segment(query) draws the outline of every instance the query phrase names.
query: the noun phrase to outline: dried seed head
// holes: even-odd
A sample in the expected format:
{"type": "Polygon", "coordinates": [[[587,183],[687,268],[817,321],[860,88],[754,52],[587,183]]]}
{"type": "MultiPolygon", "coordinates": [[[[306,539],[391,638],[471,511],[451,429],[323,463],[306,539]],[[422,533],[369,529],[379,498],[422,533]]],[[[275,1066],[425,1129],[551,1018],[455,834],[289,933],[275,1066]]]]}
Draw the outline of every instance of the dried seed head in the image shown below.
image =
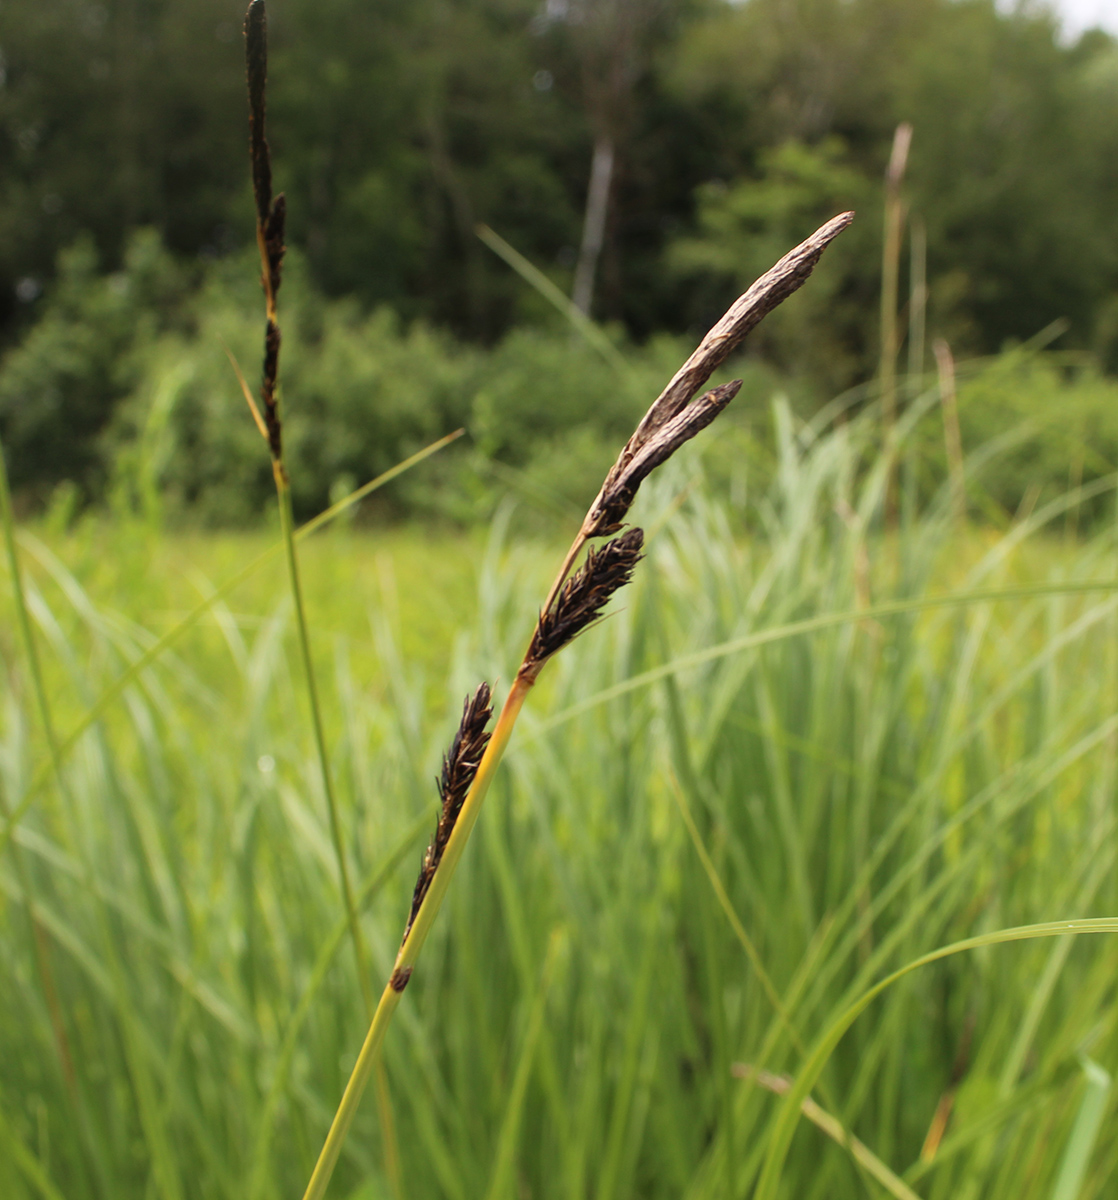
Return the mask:
{"type": "MultiPolygon", "coordinates": [[[[581,532],[583,537],[602,536],[616,529],[643,478],[721,410],[708,411],[706,419],[682,434],[674,424],[709,377],[741,343],[747,334],[768,314],[807,280],[827,245],[852,222],[854,214],[849,211],[833,218],[788,254],[738,298],[706,336],[650,408],[617,459],[585,519],[581,532]],[[642,451],[655,447],[652,463],[634,475],[631,468],[642,451]],[[676,431],[665,443],[660,441],[670,426],[676,431]],[[667,453],[659,453],[666,445],[667,453]]],[[[697,403],[714,404],[721,389],[716,389],[697,403]]],[[[724,398],[721,408],[732,398],[732,393],[724,398]]]]}
{"type": "Polygon", "coordinates": [[[250,148],[254,194],[259,222],[264,225],[267,221],[271,210],[272,194],[270,156],[265,135],[265,102],[267,67],[267,20],[264,0],[251,0],[245,16],[246,59],[250,114],[250,148]]]}
{"type": "Polygon", "coordinates": [[[492,715],[491,692],[488,684],[483,682],[471,698],[466,700],[461,721],[449,752],[444,756],[441,777],[437,783],[442,802],[442,808],[433,839],[425,854],[415,888],[410,912],[404,933],[406,940],[435,874],[466,797],[475,777],[484,751],[490,737],[486,727],[492,715]]]}
{"type": "Polygon", "coordinates": [[[285,230],[286,202],[284,192],[276,196],[264,226],[264,241],[268,266],[269,282],[273,298],[279,289],[281,282],[282,263],[285,251],[285,230]]]}
{"type": "Polygon", "coordinates": [[[596,503],[597,514],[593,531],[587,536],[605,536],[617,531],[634,500],[640,484],[651,472],[674,454],[677,449],[712,422],[737,394],[743,384],[740,379],[713,389],[681,410],[675,417],[657,428],[622,468],[611,473],[596,503]]]}
{"type": "Polygon", "coordinates": [[[283,193],[273,199],[270,152],[265,133],[267,65],[267,24],[265,0],[251,0],[245,16],[246,60],[250,126],[250,150],[254,197],[257,214],[257,233],[262,263],[262,285],[266,296],[267,318],[261,392],[264,420],[270,449],[274,463],[280,463],[282,456],[282,432],[276,396],[280,343],[281,339],[276,319],[275,299],[281,283],[286,207],[283,193]]]}
{"type": "Polygon", "coordinates": [[[282,432],[276,393],[279,353],[281,342],[281,335],[277,323],[269,317],[266,325],[261,394],[263,402],[263,417],[267,433],[269,448],[274,461],[279,462],[282,456],[282,432]]]}
{"type": "Polygon", "coordinates": [[[546,661],[597,619],[614,593],[630,582],[633,570],[642,557],[644,531],[635,527],[601,547],[590,551],[583,565],[562,587],[552,607],[541,615],[520,672],[521,677],[533,681],[546,661]]]}

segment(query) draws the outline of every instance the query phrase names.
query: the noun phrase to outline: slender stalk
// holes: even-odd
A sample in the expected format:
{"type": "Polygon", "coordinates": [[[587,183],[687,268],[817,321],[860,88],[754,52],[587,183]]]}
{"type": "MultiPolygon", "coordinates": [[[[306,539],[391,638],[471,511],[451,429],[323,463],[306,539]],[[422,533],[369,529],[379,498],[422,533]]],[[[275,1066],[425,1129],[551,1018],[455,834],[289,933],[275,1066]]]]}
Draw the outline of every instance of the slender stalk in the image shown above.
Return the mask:
{"type": "Polygon", "coordinates": [[[614,163],[614,147],[612,139],[606,134],[595,139],[590,183],[588,189],[582,239],[572,293],[572,302],[583,315],[589,316],[592,304],[596,271],[603,243],[614,163]]]}
{"type": "MultiPolygon", "coordinates": [[[[328,808],[332,839],[336,856],[347,921],[367,1020],[371,1022],[375,1011],[369,962],[361,931],[346,855],[321,714],[321,709],[311,653],[295,544],[295,532],[290,488],[285,470],[275,470],[275,476],[281,517],[282,537],[295,610],[299,641],[321,775],[328,808]]],[[[377,1088],[378,1110],[393,1195],[402,1196],[399,1168],[399,1156],[387,1077],[382,1060],[377,1062],[377,1088]]]]}
{"type": "Polygon", "coordinates": [[[945,447],[948,465],[951,491],[952,507],[957,519],[964,520],[966,511],[965,479],[957,403],[956,377],[954,359],[948,344],[943,338],[936,338],[934,345],[934,351],[937,363],[944,431],[945,447]]]}
{"type": "MultiPolygon", "coordinates": [[[[284,239],[286,203],[283,193],[273,197],[270,152],[265,134],[267,59],[267,26],[265,0],[250,0],[245,20],[247,77],[250,118],[250,153],[256,216],[256,232],[261,264],[261,279],[265,297],[265,347],[259,408],[246,386],[245,395],[254,418],[269,447],[280,512],[282,534],[316,746],[342,892],[367,1020],[373,1023],[374,1003],[368,957],[362,938],[348,866],[325,737],[296,554],[290,485],[283,452],[282,421],[278,399],[279,362],[281,339],[276,303],[285,251],[284,239]]],[[[387,1079],[379,1065],[378,1088],[382,1134],[390,1165],[399,1163],[387,1079]]],[[[399,1173],[390,1170],[395,1193],[400,1198],[399,1173]]]]}
{"type": "Polygon", "coordinates": [[[633,384],[634,377],[632,369],[626,359],[600,327],[584,313],[541,271],[487,225],[479,224],[475,231],[479,239],[560,312],[589,345],[594,348],[626,384],[633,384]]]}
{"type": "Polygon", "coordinates": [[[337,802],[333,782],[309,640],[302,590],[294,541],[294,523],[290,488],[285,475],[277,471],[276,478],[283,541],[289,579],[295,611],[298,637],[321,777],[328,810],[332,839],[339,872],[340,883],[356,959],[362,994],[370,1020],[373,1010],[373,998],[368,960],[360,930],[351,880],[346,858],[337,802]]]}
{"type": "MultiPolygon", "coordinates": [[[[904,207],[901,190],[912,133],[912,126],[906,122],[897,126],[885,179],[885,200],[880,323],[880,352],[879,375],[883,428],[887,454],[892,454],[890,440],[896,420],[896,359],[898,350],[897,319],[899,284],[899,267],[904,216],[904,207]]],[[[890,461],[885,488],[886,523],[892,524],[895,517],[894,470],[890,461]]]]}
{"type": "Polygon", "coordinates": [[[389,983],[384,989],[356,1063],[350,1077],[304,1195],[304,1200],[320,1200],[324,1196],[342,1147],[372,1072],[379,1059],[380,1051],[389,1025],[402,994],[389,983]]]}
{"type": "Polygon", "coordinates": [[[915,381],[923,376],[925,359],[927,299],[927,243],[925,223],[921,217],[914,216],[911,222],[910,239],[910,284],[908,372],[915,381]]]}

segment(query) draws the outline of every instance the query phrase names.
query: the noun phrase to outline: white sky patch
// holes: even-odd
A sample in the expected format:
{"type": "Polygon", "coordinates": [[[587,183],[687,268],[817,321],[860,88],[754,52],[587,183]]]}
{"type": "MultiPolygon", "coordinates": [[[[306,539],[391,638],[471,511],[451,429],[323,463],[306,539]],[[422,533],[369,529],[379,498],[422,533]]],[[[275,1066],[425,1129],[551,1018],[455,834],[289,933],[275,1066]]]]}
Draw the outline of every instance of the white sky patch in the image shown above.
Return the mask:
{"type": "Polygon", "coordinates": [[[1076,39],[1081,33],[1090,28],[1099,27],[1118,36],[1118,0],[1049,0],[1049,4],[1061,19],[1066,37],[1070,40],[1076,39]]]}

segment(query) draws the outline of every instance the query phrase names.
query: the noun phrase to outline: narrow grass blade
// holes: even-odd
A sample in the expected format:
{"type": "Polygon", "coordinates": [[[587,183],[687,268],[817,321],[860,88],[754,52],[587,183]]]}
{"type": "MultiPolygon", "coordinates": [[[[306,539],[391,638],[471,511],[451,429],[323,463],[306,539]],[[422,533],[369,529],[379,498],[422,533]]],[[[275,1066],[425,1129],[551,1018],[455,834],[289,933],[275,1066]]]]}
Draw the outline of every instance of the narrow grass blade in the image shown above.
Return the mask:
{"type": "Polygon", "coordinates": [[[524,1099],[542,1030],[551,983],[557,961],[566,939],[561,930],[554,930],[551,935],[545,960],[520,1050],[500,1131],[486,1200],[499,1200],[512,1193],[512,1176],[518,1135],[523,1111],[524,1099]]]}
{"type": "Polygon", "coordinates": [[[969,591],[888,602],[866,608],[827,613],[767,629],[756,631],[717,645],[680,657],[602,690],[540,722],[534,731],[537,736],[594,708],[680,672],[759,647],[835,627],[941,608],[963,607],[975,604],[1059,595],[1071,595],[1118,590],[1118,579],[1090,581],[1075,581],[969,591]]]}
{"type": "MultiPolygon", "coordinates": [[[[284,552],[283,542],[279,542],[258,556],[209,595],[133,662],[98,698],[68,733],[58,741],[58,756],[65,759],[81,738],[104,714],[136,678],[156,661],[215,605],[256,572],[284,552]]],[[[465,431],[460,429],[434,442],[359,488],[296,530],[294,536],[297,542],[311,535],[365,497],[459,438],[465,431]]],[[[52,769],[48,763],[36,772],[25,792],[0,831],[0,853],[5,848],[14,830],[50,777],[52,769]]]]}
{"type": "Polygon", "coordinates": [[[628,363],[597,324],[588,317],[542,272],[487,225],[479,224],[476,229],[477,236],[566,318],[579,333],[627,383],[632,383],[632,371],[628,363]]]}
{"type": "Polygon", "coordinates": [[[1083,1058],[1082,1064],[1086,1082],[1086,1089],[1066,1146],[1057,1178],[1050,1200],[1079,1200],[1112,1085],[1112,1076],[1090,1058],[1083,1058]]]}
{"type": "Polygon", "coordinates": [[[1,1109],[0,1111],[0,1142],[5,1146],[9,1156],[38,1194],[45,1200],[65,1200],[63,1194],[52,1181],[37,1158],[14,1133],[1,1109]]]}
{"type": "Polygon", "coordinates": [[[1071,921],[1043,923],[1007,929],[962,940],[931,952],[905,965],[869,989],[832,1022],[817,1041],[779,1112],[770,1136],[765,1162],[754,1200],[775,1200],[780,1178],[803,1102],[818,1078],[831,1054],[847,1030],[875,998],[901,979],[921,967],[948,957],[981,947],[1046,937],[1058,937],[1070,933],[1118,933],[1118,918],[1089,918],[1071,921]]]}
{"type": "MultiPolygon", "coordinates": [[[[849,1152],[887,1192],[898,1200],[920,1200],[919,1196],[875,1154],[859,1139],[847,1133],[840,1122],[808,1096],[801,1103],[801,1112],[830,1138],[849,1152]]],[[[777,1095],[786,1095],[794,1085],[792,1079],[737,1062],[732,1069],[736,1077],[756,1083],[777,1095]]]]}

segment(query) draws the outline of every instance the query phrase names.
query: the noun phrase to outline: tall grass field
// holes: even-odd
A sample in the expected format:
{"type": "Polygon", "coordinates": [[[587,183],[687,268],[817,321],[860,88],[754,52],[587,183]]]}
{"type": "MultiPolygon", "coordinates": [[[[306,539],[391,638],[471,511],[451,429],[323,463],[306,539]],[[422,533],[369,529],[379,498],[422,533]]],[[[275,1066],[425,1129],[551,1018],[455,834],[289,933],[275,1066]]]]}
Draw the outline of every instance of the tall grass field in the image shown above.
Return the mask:
{"type": "MultiPolygon", "coordinates": [[[[1111,1075],[1118,1066],[1115,822],[1118,815],[1118,543],[1112,476],[1023,507],[1002,525],[966,523],[949,488],[920,487],[920,428],[940,419],[927,397],[900,426],[899,524],[881,526],[886,471],[871,414],[825,429],[799,424],[778,405],[771,484],[709,487],[702,455],[737,432],[709,435],[644,488],[633,516],[648,532],[647,559],[632,589],[540,679],[386,1044],[384,1088],[364,1100],[329,1192],[348,1199],[895,1197],[1081,1200],[1111,1194],[1118,1156],[1111,1075]]],[[[19,549],[60,762],[54,774],[4,575],[0,771],[5,810],[0,888],[0,1197],[54,1200],[267,1200],[301,1195],[366,1030],[281,557],[275,555],[230,591],[221,585],[274,543],[268,535],[172,535],[123,522],[23,529],[19,549]]],[[[505,508],[486,534],[331,527],[303,544],[306,605],[353,885],[376,979],[388,978],[437,804],[434,780],[466,695],[482,677],[508,689],[562,543],[513,535],[505,508]]],[[[997,445],[969,458],[972,511],[997,445]]]]}

